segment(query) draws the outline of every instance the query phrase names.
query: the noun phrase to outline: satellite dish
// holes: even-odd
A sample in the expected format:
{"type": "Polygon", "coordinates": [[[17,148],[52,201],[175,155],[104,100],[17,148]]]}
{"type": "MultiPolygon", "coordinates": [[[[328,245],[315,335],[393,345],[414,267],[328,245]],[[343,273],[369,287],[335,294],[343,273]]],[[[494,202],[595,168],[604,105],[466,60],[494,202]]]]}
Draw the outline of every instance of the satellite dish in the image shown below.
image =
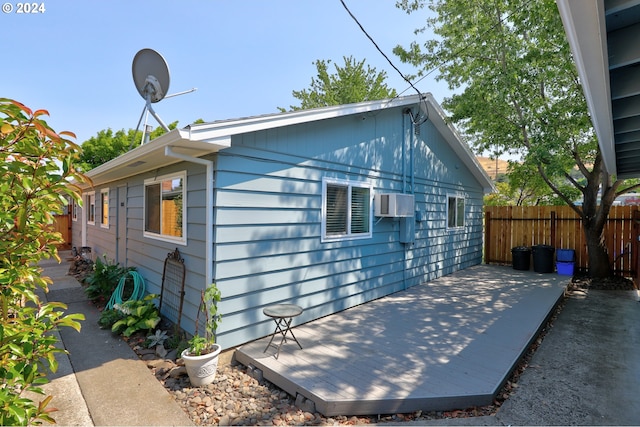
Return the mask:
{"type": "MultiPolygon", "coordinates": [[[[169,132],[170,130],[160,118],[153,109],[151,104],[156,103],[166,98],[192,92],[197,89],[194,88],[190,90],[170,95],[166,95],[169,89],[170,79],[169,67],[161,54],[151,49],[146,48],[139,51],[134,57],[132,67],[132,71],[134,83],[139,93],[146,102],[145,106],[143,110],[136,128],[136,134],[146,112],[151,113],[165,131],[169,132]]],[[[143,135],[143,143],[149,138],[150,131],[146,129],[143,135]]],[[[151,128],[146,126],[146,117],[145,120],[145,129],[151,128]]],[[[130,147],[132,147],[134,141],[132,141],[130,147]]]]}
{"type": "Polygon", "coordinates": [[[132,66],[132,72],[135,86],[146,103],[135,131],[137,132],[139,128],[146,111],[150,112],[166,132],[171,131],[155,112],[151,105],[163,99],[168,91],[170,79],[168,65],[162,56],[157,52],[151,49],[142,49],[135,55],[132,66]]]}
{"type": "Polygon", "coordinates": [[[164,98],[168,92],[170,80],[170,75],[168,66],[164,58],[157,52],[151,49],[146,48],[141,50],[135,55],[132,66],[133,79],[136,87],[141,96],[146,100],[152,103],[156,103],[164,98]]]}

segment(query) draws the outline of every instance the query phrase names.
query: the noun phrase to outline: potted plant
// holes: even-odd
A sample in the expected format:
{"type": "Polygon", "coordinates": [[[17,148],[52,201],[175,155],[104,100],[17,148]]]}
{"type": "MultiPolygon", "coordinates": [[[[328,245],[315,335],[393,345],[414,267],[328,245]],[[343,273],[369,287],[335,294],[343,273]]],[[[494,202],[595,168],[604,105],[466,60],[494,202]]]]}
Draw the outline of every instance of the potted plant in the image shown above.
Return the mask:
{"type": "Polygon", "coordinates": [[[217,312],[217,304],[221,298],[221,294],[214,282],[205,289],[201,294],[201,302],[198,311],[196,322],[195,334],[189,341],[189,347],[182,352],[181,356],[184,362],[191,384],[195,386],[200,386],[212,383],[215,378],[218,364],[218,358],[221,348],[216,342],[216,330],[222,316],[217,312]],[[204,337],[198,334],[201,313],[204,313],[205,319],[205,330],[204,337]]]}

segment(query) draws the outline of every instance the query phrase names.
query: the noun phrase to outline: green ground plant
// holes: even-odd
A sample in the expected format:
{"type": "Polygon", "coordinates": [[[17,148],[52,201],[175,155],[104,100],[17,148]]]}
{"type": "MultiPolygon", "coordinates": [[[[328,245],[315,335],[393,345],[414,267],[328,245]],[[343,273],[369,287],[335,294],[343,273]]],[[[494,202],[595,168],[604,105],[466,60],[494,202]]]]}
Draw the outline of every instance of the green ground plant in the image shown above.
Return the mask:
{"type": "Polygon", "coordinates": [[[148,336],[145,342],[146,348],[154,348],[159,345],[165,346],[165,342],[169,339],[167,332],[162,330],[156,330],[155,333],[148,336]]]}
{"type": "Polygon", "coordinates": [[[111,329],[114,323],[124,318],[124,313],[118,310],[114,309],[104,309],[101,313],[100,317],[98,320],[98,325],[103,329],[111,329]]]}
{"type": "Polygon", "coordinates": [[[149,294],[141,300],[129,300],[114,306],[114,309],[122,313],[123,317],[112,325],[112,332],[128,337],[139,331],[148,331],[156,327],[161,319],[158,309],[153,300],[159,297],[155,294],[149,294]]]}
{"type": "Polygon", "coordinates": [[[71,132],[56,133],[42,117],[49,114],[44,110],[33,111],[19,102],[0,97],[0,425],[22,425],[54,422],[49,405],[53,396],[46,396],[41,386],[48,382],[47,373],[57,369],[56,354],[65,350],[56,348],[56,338],[50,333],[62,326],[80,330],[81,314],[64,314],[67,308],[63,303],[42,301],[36,291],[40,289],[46,292],[52,282],[50,278],[41,275],[40,261],[50,258],[60,261],[55,244],[61,243],[61,235],[53,230],[54,215],[63,213],[65,206],[72,198],[81,203],[80,192],[69,182],[85,182],[86,178],[73,167],[81,147],[67,138],[76,138],[71,132]],[[27,397],[26,392],[35,392],[43,397],[36,402],[27,397]]]}

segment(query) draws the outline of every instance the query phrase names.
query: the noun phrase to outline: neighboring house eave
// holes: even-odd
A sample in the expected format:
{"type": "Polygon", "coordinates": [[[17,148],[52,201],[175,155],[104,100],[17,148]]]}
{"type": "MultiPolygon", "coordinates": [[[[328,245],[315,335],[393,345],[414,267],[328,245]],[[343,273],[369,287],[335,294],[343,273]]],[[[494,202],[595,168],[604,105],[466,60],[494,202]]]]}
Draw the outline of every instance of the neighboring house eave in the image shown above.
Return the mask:
{"type": "Polygon", "coordinates": [[[616,159],[610,84],[606,26],[604,2],[599,0],[556,0],[582,85],[595,131],[598,138],[603,160],[607,171],[611,174],[617,175],[616,159]]]}

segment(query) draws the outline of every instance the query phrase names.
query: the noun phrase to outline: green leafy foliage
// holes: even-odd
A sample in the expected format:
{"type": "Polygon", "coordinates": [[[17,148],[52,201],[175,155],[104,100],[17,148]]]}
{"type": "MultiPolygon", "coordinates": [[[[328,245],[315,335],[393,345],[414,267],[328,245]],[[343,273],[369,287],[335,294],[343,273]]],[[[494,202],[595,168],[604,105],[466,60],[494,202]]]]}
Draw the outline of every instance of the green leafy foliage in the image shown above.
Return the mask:
{"type": "MultiPolygon", "coordinates": [[[[80,169],[86,172],[111,160],[119,156],[140,145],[142,138],[142,133],[133,129],[126,131],[122,129],[115,132],[112,129],[100,130],[97,135],[84,142],[82,146],[83,149],[79,161],[79,165],[80,169]]],[[[159,127],[150,133],[150,139],[154,139],[165,133],[163,127],[159,127]]],[[[169,129],[175,129],[178,123],[177,121],[168,125],[169,129]]]]}
{"type": "MultiPolygon", "coordinates": [[[[93,272],[85,278],[85,283],[88,285],[85,290],[86,295],[93,300],[103,298],[108,300],[113,293],[120,279],[131,271],[135,271],[136,267],[131,267],[125,268],[114,262],[109,262],[106,255],[103,255],[104,261],[100,258],[97,258],[93,266],[93,272]]],[[[128,278],[126,283],[131,282],[128,278]]],[[[129,289],[129,294],[131,293],[131,289],[129,289]]],[[[125,293],[124,297],[128,296],[125,293]]]]}
{"type": "Polygon", "coordinates": [[[128,337],[139,331],[147,331],[155,328],[161,319],[158,309],[153,300],[159,296],[155,294],[150,294],[141,300],[129,300],[114,306],[114,309],[122,313],[123,318],[115,322],[112,326],[112,332],[128,337]]]}
{"type": "Polygon", "coordinates": [[[63,213],[64,206],[71,199],[81,202],[79,193],[71,182],[85,182],[86,178],[74,169],[80,147],[67,138],[76,138],[70,131],[57,133],[41,118],[49,113],[44,110],[33,111],[17,101],[0,98],[0,425],[23,425],[54,421],[49,406],[52,396],[45,396],[41,386],[48,382],[47,373],[57,370],[56,354],[64,350],[55,348],[56,339],[52,332],[62,326],[80,330],[81,314],[63,314],[67,307],[60,302],[43,302],[35,291],[40,288],[46,291],[52,280],[42,275],[37,262],[52,257],[60,261],[55,244],[61,243],[61,236],[53,230],[53,215],[63,213]],[[25,392],[36,392],[44,397],[37,403],[25,396],[25,392]]]}
{"type": "Polygon", "coordinates": [[[216,341],[216,331],[222,317],[218,310],[217,304],[221,299],[221,293],[215,283],[211,283],[201,295],[201,301],[198,312],[196,323],[196,333],[189,341],[189,354],[198,356],[206,353],[216,341]],[[201,312],[205,317],[205,335],[198,335],[199,321],[201,312]]]}
{"type": "Polygon", "coordinates": [[[98,321],[98,325],[103,329],[111,329],[114,323],[124,318],[124,313],[118,310],[114,309],[106,309],[101,312],[100,317],[98,321]]]}
{"type": "MultiPolygon", "coordinates": [[[[555,193],[549,189],[549,187],[536,170],[532,168],[530,164],[514,162],[510,162],[509,169],[508,179],[495,183],[497,192],[485,196],[484,200],[485,205],[500,206],[543,206],[541,205],[553,206],[566,205],[565,201],[555,193]]],[[[555,185],[559,188],[572,200],[578,200],[581,195],[578,189],[573,186],[563,179],[555,177],[554,181],[555,185]]]]}
{"type": "MultiPolygon", "coordinates": [[[[317,76],[311,80],[311,88],[292,92],[293,96],[302,102],[300,106],[290,106],[290,110],[300,110],[374,100],[392,98],[397,95],[396,90],[388,87],[385,82],[386,72],[377,72],[375,68],[365,65],[365,60],[358,62],[351,56],[343,58],[345,63],[342,67],[335,64],[335,74],[329,74],[329,66],[332,61],[318,60],[314,62],[317,70],[317,76]]],[[[283,108],[279,107],[279,111],[287,111],[283,108]]]]}

